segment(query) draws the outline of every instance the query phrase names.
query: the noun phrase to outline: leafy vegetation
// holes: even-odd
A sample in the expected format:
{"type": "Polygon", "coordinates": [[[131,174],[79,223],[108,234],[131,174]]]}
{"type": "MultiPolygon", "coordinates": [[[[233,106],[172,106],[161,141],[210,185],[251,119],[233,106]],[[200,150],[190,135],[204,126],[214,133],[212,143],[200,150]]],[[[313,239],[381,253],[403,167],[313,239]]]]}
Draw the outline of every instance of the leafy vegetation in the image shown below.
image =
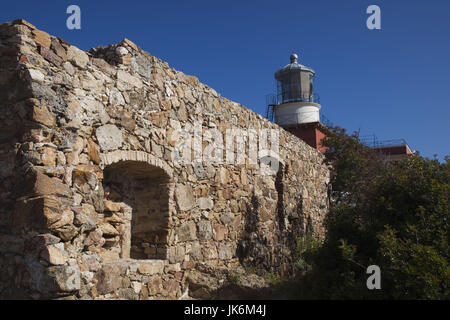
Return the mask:
{"type": "Polygon", "coordinates": [[[267,282],[273,285],[276,285],[281,284],[287,282],[287,280],[284,276],[274,273],[268,271],[262,268],[247,266],[243,268],[245,268],[245,272],[248,274],[255,274],[259,276],[264,278],[267,282]]]}
{"type": "Polygon", "coordinates": [[[436,159],[427,159],[415,154],[402,161],[388,162],[382,155],[360,143],[357,134],[347,135],[344,129],[336,127],[331,129],[333,133],[324,142],[329,148],[326,154],[328,162],[333,166],[331,204],[326,223],[327,235],[323,245],[318,245],[309,238],[299,239],[296,265],[303,274],[298,284],[298,298],[333,299],[450,299],[450,234],[449,193],[450,162],[448,156],[442,164],[436,159]],[[381,270],[381,290],[368,290],[366,284],[368,276],[365,269],[370,265],[378,265],[381,270]]]}
{"type": "Polygon", "coordinates": [[[232,284],[237,285],[239,284],[241,280],[239,275],[234,273],[233,273],[228,276],[228,281],[232,284]]]}

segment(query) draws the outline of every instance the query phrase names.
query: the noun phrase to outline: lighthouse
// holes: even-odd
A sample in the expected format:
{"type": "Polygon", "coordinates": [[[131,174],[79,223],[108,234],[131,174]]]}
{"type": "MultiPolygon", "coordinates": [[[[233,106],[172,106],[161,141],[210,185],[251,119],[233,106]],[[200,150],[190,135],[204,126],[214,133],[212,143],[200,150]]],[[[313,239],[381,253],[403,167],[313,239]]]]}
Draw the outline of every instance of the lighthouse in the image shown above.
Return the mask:
{"type": "Polygon", "coordinates": [[[315,91],[314,82],[315,74],[314,70],[299,63],[297,54],[290,55],[290,63],[279,70],[274,75],[277,85],[277,92],[276,96],[269,105],[274,122],[306,142],[306,143],[320,151],[327,150],[320,143],[325,136],[326,128],[320,121],[320,111],[321,107],[319,97],[315,91]]]}

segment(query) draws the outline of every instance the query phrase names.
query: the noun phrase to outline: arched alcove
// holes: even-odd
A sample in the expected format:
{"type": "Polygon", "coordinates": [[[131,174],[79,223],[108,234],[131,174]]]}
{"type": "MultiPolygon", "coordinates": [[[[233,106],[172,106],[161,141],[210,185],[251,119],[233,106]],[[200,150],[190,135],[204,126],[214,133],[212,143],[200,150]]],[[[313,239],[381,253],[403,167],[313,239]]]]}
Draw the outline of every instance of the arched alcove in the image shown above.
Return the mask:
{"type": "Polygon", "coordinates": [[[169,214],[170,178],[166,171],[161,168],[143,161],[131,160],[121,160],[108,165],[104,169],[103,187],[105,191],[105,220],[114,223],[122,219],[122,225],[117,229],[121,231],[119,243],[122,258],[141,259],[166,259],[167,251],[169,214]],[[120,207],[120,212],[113,212],[120,207]]]}

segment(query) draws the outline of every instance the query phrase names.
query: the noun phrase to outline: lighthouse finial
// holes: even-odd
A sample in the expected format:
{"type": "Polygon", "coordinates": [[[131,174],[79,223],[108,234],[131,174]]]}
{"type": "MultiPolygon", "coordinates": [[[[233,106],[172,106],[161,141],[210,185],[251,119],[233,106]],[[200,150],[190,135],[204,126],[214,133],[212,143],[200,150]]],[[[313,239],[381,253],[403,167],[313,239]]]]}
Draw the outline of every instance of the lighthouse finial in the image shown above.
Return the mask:
{"type": "Polygon", "coordinates": [[[292,63],[297,63],[298,61],[298,55],[294,53],[292,53],[290,57],[291,64],[292,63]]]}

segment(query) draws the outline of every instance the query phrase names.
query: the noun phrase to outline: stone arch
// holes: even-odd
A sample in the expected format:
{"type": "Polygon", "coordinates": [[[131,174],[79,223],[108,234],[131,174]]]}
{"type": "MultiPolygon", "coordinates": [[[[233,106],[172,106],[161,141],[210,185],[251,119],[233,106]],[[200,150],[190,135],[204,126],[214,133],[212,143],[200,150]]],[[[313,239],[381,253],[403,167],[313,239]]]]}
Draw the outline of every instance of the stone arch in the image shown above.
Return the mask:
{"type": "Polygon", "coordinates": [[[169,223],[173,194],[172,169],[163,161],[145,152],[133,151],[116,151],[100,155],[102,161],[101,166],[104,174],[103,185],[105,193],[105,221],[111,221],[119,232],[110,243],[116,246],[111,250],[120,250],[120,257],[124,259],[166,259],[167,255],[169,235],[169,223]]]}
{"type": "Polygon", "coordinates": [[[171,180],[173,175],[173,169],[164,161],[146,152],[140,151],[124,151],[118,150],[112,152],[100,154],[100,161],[101,159],[100,167],[103,169],[108,165],[121,161],[131,161],[146,162],[149,164],[164,170],[171,180]]]}

